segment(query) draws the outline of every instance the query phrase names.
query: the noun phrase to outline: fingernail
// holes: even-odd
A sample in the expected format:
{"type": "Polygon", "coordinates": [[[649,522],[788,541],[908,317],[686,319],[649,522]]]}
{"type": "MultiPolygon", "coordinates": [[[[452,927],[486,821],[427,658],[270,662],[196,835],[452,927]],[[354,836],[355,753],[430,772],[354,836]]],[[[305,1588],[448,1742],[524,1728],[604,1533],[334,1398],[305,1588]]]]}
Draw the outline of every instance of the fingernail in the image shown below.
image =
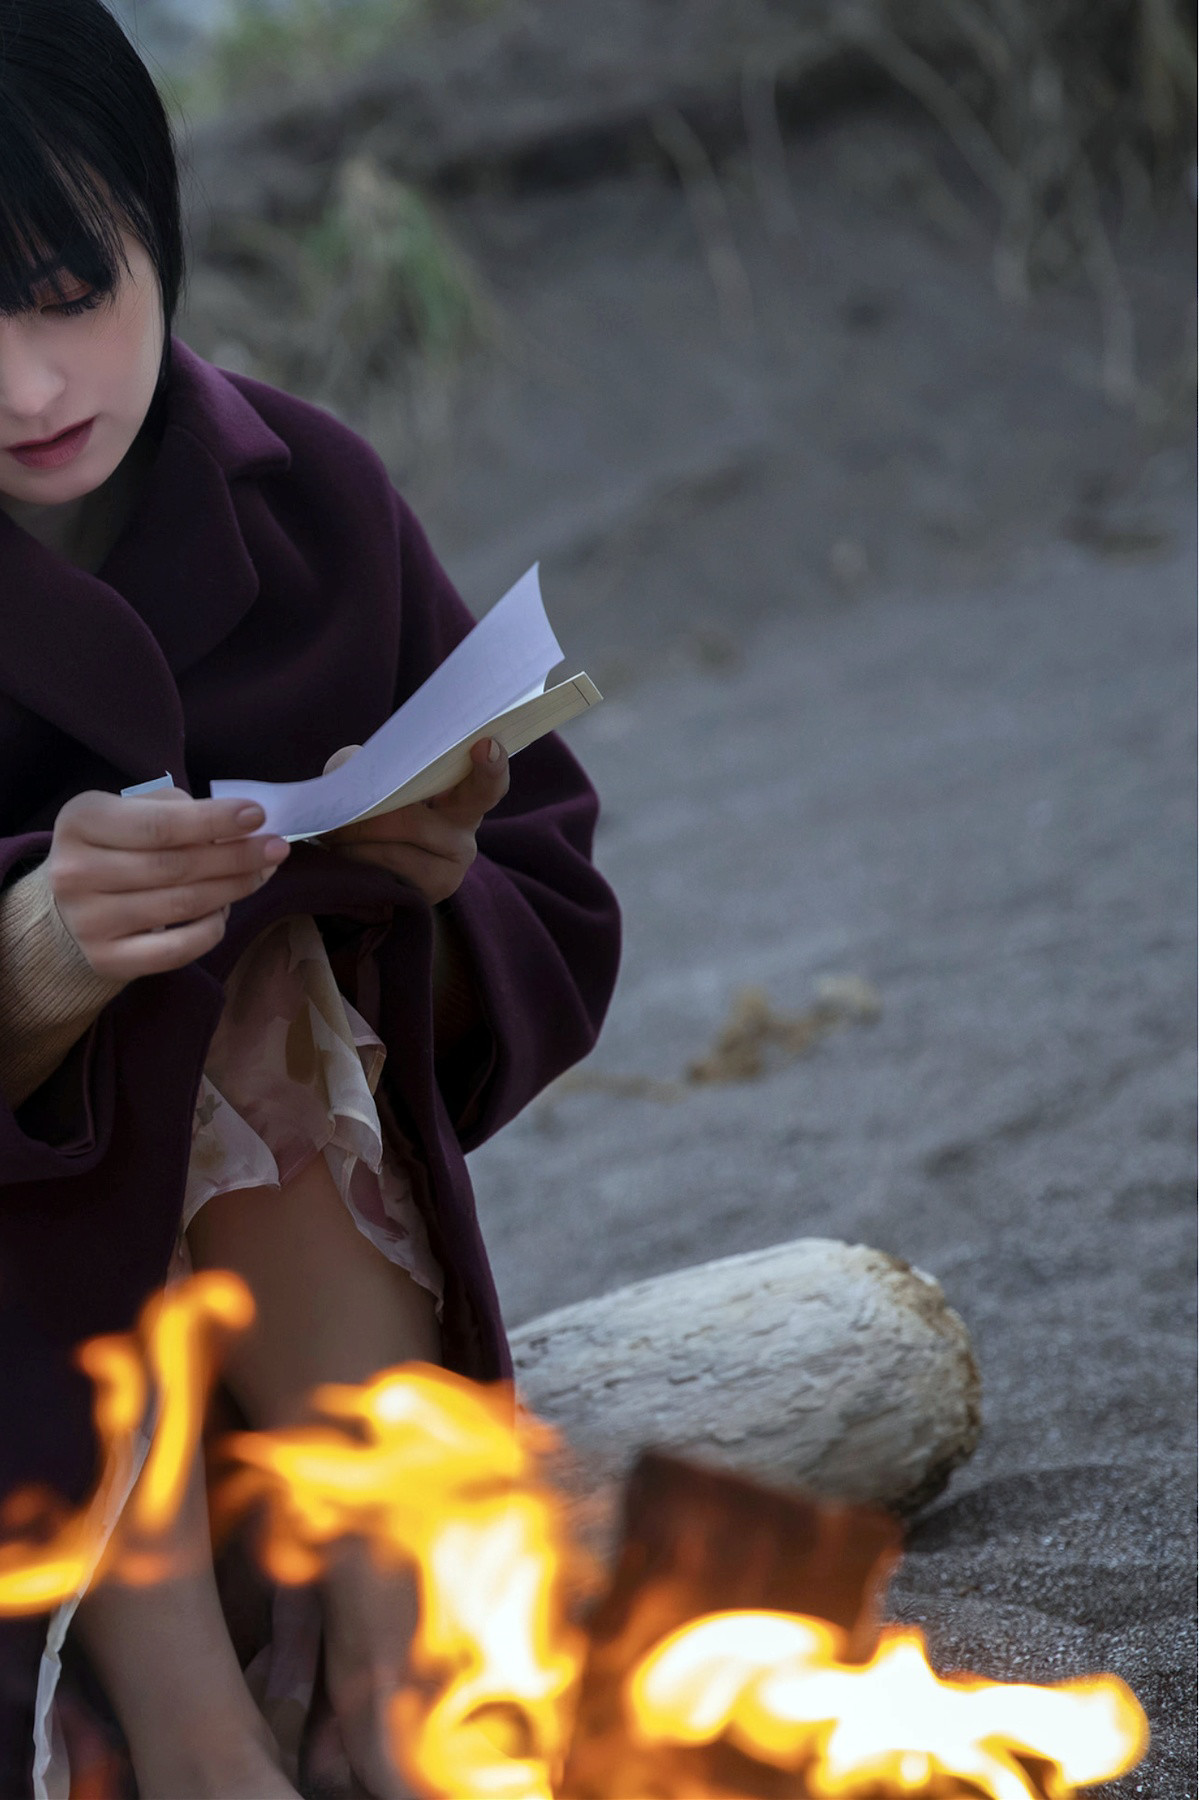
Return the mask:
{"type": "Polygon", "coordinates": [[[274,863],[282,862],[290,852],[290,844],[282,838],[271,838],[264,847],[264,855],[267,861],[274,863]]]}
{"type": "Polygon", "coordinates": [[[256,826],[261,823],[265,816],[262,810],[258,805],[250,804],[239,809],[235,817],[236,823],[242,826],[256,826]]]}
{"type": "Polygon", "coordinates": [[[491,738],[487,759],[489,763],[494,763],[499,760],[501,753],[501,746],[497,740],[491,738]]]}

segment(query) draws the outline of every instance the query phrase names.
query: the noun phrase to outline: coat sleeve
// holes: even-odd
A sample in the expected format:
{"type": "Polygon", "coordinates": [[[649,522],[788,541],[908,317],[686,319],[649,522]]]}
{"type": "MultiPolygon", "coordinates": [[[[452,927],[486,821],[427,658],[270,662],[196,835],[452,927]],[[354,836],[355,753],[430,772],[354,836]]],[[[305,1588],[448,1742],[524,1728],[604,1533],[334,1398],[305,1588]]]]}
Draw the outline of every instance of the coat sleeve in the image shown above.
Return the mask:
{"type": "MultiPolygon", "coordinates": [[[[590,859],[599,798],[581,767],[557,734],[549,734],[512,759],[509,792],[483,822],[477,835],[478,855],[454,898],[444,904],[467,955],[484,1023],[472,1041],[437,1073],[444,1100],[465,1151],[477,1147],[518,1113],[545,1085],[592,1050],[614,990],[620,954],[620,918],[615,896],[590,859]]],[[[471,629],[475,621],[437,560],[414,514],[392,490],[401,577],[400,668],[393,704],[400,706],[471,629]]]]}

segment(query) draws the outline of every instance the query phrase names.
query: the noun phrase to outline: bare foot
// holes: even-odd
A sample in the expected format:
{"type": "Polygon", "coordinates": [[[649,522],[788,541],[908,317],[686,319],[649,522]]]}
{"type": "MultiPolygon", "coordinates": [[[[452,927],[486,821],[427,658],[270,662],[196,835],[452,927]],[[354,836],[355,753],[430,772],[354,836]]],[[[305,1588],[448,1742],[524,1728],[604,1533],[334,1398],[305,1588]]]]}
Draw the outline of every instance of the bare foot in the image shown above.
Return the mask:
{"type": "Polygon", "coordinates": [[[134,1757],[140,1800],[300,1800],[298,1792],[283,1772],[265,1727],[251,1735],[235,1734],[231,1741],[218,1732],[203,1750],[181,1744],[151,1759],[134,1757]]]}
{"type": "Polygon", "coordinates": [[[414,1792],[403,1777],[393,1757],[387,1711],[395,1694],[410,1678],[410,1650],[418,1619],[416,1582],[409,1572],[395,1573],[378,1568],[360,1540],[348,1540],[339,1547],[322,1585],[324,1608],[326,1684],[351,1768],[374,1800],[413,1800],[414,1792]]]}
{"type": "Polygon", "coordinates": [[[301,1800],[298,1792],[286,1779],[278,1768],[266,1760],[258,1764],[249,1759],[245,1765],[233,1769],[198,1772],[182,1786],[177,1776],[168,1776],[162,1784],[144,1785],[139,1777],[139,1800],[301,1800]]]}

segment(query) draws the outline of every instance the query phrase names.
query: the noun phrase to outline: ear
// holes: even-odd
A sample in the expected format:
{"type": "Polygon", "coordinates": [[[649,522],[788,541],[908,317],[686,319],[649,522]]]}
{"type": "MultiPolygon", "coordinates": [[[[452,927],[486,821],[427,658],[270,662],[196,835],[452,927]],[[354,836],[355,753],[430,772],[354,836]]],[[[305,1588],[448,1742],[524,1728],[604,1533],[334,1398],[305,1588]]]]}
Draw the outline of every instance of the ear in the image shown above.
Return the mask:
{"type": "Polygon", "coordinates": [[[351,745],[342,747],[328,758],[322,771],[322,775],[329,773],[343,764],[360,749],[362,745],[351,745]]]}

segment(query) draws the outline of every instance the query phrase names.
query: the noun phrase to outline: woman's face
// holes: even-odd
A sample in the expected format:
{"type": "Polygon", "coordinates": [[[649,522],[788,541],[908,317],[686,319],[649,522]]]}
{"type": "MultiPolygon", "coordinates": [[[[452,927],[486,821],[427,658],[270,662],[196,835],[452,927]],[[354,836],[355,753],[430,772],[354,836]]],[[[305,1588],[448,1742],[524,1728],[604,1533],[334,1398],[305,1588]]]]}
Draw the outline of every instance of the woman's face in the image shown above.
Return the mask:
{"type": "Polygon", "coordinates": [[[0,317],[0,498],[27,504],[57,506],[75,501],[101,486],[120,465],[141,429],[155,393],[164,343],[164,320],[158,278],[146,250],[135,237],[121,230],[130,269],[119,268],[118,287],[89,308],[90,288],[75,276],[67,275],[61,300],[48,283],[33,310],[15,317],[0,317]],[[21,456],[20,447],[55,437],[76,426],[90,427],[57,446],[21,456]]]}

